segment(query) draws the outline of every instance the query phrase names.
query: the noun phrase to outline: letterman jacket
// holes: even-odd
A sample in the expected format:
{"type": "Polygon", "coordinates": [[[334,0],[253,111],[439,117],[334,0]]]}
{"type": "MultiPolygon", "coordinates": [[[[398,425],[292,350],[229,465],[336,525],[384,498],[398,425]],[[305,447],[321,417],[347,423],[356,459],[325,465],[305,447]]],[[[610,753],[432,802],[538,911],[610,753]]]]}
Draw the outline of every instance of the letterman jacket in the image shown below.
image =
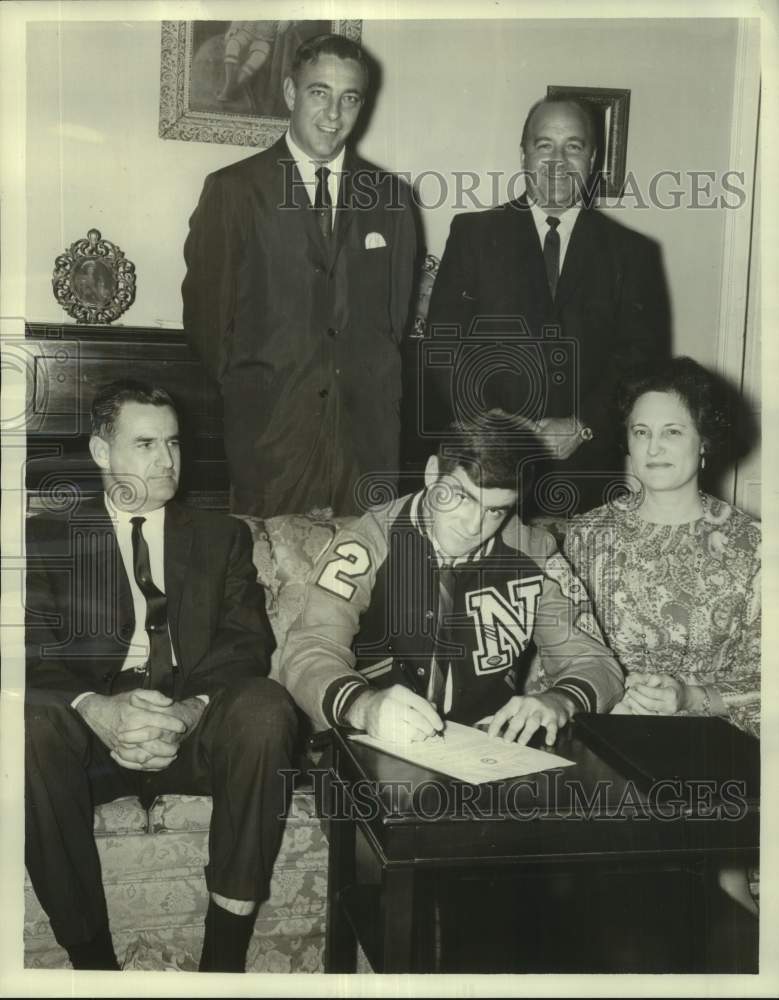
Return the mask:
{"type": "Polygon", "coordinates": [[[560,554],[551,535],[512,516],[503,529],[468,556],[455,562],[452,613],[447,619],[445,640],[438,626],[438,562],[424,523],[423,492],[368,512],[352,525],[340,530],[311,573],[302,614],[289,630],[280,665],[280,680],[318,729],[345,724],[347,710],[367,685],[383,688],[399,683],[418,691],[425,691],[433,655],[452,664],[451,705],[446,717],[470,725],[501,708],[516,690],[521,692],[534,650],[538,655],[535,690],[551,689],[569,695],[583,712],[606,712],[623,696],[623,671],[603,643],[584,588],[560,554]]]}

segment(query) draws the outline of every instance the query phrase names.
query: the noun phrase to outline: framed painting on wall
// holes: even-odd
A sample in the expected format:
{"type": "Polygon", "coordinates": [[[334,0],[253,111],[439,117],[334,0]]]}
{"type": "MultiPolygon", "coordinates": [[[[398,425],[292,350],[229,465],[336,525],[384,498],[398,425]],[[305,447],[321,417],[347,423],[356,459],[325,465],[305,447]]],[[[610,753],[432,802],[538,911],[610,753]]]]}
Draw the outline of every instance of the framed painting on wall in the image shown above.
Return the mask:
{"type": "Polygon", "coordinates": [[[288,110],[284,101],[282,83],[289,72],[295,51],[302,42],[318,34],[333,32],[360,42],[362,24],[361,20],[215,21],[163,21],[161,32],[161,58],[159,136],[170,139],[268,147],[284,133],[288,123],[288,110]]]}
{"type": "Polygon", "coordinates": [[[630,90],[556,85],[549,85],[546,92],[549,97],[569,97],[586,105],[591,109],[596,128],[596,141],[598,152],[593,169],[592,178],[598,178],[598,185],[593,185],[595,193],[612,197],[620,197],[625,181],[630,90]]]}

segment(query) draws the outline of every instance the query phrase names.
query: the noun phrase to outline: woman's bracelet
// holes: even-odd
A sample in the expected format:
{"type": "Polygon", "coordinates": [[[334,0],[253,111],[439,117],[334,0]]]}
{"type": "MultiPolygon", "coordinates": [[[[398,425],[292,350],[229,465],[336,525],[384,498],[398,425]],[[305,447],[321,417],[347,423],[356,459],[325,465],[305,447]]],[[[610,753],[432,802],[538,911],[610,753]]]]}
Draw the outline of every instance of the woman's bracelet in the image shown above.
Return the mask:
{"type": "Polygon", "coordinates": [[[708,689],[705,685],[699,685],[703,693],[703,697],[698,707],[693,710],[692,714],[704,716],[709,716],[711,713],[711,700],[708,689]]]}

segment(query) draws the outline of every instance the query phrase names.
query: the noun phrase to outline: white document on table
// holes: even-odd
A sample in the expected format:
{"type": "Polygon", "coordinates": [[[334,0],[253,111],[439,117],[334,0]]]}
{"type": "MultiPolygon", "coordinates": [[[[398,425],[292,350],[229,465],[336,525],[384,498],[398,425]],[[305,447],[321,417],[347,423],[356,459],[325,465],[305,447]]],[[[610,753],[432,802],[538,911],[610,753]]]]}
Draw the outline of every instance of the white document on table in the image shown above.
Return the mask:
{"type": "Polygon", "coordinates": [[[443,737],[433,737],[417,742],[395,742],[379,739],[363,734],[350,735],[350,740],[378,749],[414,764],[472,784],[480,784],[512,777],[518,777],[559,767],[572,766],[574,762],[544,750],[539,750],[505,741],[498,737],[492,737],[477,729],[453,722],[447,722],[443,737]]]}

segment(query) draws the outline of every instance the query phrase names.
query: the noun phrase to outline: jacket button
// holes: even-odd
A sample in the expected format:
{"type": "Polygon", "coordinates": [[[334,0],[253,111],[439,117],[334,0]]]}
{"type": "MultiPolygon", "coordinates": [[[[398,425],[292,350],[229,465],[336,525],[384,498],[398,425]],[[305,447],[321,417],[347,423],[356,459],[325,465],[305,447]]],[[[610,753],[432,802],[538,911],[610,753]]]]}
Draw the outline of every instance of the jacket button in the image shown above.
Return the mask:
{"type": "Polygon", "coordinates": [[[323,267],[319,265],[315,265],[313,269],[315,273],[319,274],[323,274],[324,273],[324,269],[323,267]]]}
{"type": "Polygon", "coordinates": [[[425,618],[429,620],[433,618],[433,612],[432,610],[428,610],[425,614],[425,618]]]}
{"type": "Polygon", "coordinates": [[[322,399],[326,398],[329,394],[329,390],[325,388],[324,388],[320,390],[318,394],[322,399]]]}
{"type": "Polygon", "coordinates": [[[424,676],[425,674],[425,668],[420,666],[421,667],[417,667],[416,672],[418,676],[424,676]]]}
{"type": "Polygon", "coordinates": [[[102,676],[102,680],[105,682],[109,682],[111,678],[111,671],[105,671],[102,676]]]}
{"type": "Polygon", "coordinates": [[[327,334],[329,337],[333,338],[337,335],[338,331],[337,329],[331,327],[327,329],[327,334]]]}

